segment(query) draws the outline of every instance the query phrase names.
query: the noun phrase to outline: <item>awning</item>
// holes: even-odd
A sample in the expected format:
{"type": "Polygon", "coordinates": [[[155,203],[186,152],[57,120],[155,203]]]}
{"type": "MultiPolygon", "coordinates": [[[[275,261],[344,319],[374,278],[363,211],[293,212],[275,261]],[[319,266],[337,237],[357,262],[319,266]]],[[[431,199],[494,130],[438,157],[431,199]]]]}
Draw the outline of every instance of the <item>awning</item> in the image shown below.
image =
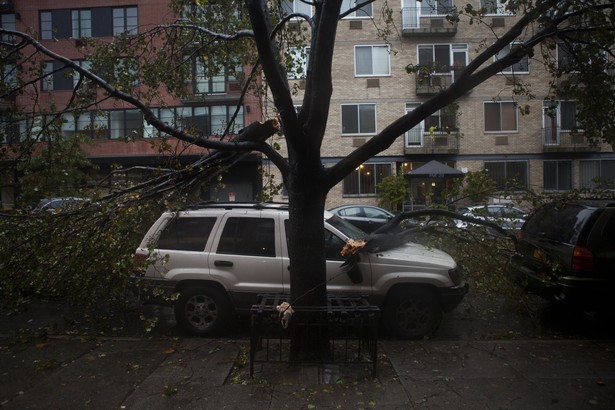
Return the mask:
{"type": "Polygon", "coordinates": [[[411,171],[404,175],[410,178],[429,178],[436,179],[461,178],[465,176],[463,172],[457,169],[448,166],[442,163],[435,160],[433,160],[416,169],[411,171]]]}

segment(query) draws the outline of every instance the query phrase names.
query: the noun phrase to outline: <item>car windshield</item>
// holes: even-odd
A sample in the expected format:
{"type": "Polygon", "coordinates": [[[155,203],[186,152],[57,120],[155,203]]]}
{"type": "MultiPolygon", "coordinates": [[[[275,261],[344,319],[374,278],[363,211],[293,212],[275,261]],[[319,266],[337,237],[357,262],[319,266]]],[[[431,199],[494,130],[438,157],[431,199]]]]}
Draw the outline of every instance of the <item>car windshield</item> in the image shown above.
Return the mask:
{"type": "Polygon", "coordinates": [[[352,239],[365,239],[367,236],[367,234],[359,228],[351,224],[337,215],[334,215],[326,221],[340,231],[347,236],[352,239]]]}

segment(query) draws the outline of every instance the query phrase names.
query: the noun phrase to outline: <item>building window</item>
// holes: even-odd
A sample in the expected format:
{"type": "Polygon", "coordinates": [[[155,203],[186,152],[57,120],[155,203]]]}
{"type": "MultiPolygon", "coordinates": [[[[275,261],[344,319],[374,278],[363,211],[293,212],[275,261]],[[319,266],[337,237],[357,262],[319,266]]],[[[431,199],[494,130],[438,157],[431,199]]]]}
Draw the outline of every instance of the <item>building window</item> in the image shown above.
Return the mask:
{"type": "MultiPolygon", "coordinates": [[[[211,124],[210,135],[222,135],[228,126],[237,107],[235,106],[210,106],[211,124]]],[[[229,131],[233,135],[243,128],[243,108],[240,108],[236,118],[229,131]]]]}
{"type": "Polygon", "coordinates": [[[387,163],[382,163],[378,164],[363,164],[356,168],[356,170],[347,176],[343,181],[343,195],[347,196],[362,195],[376,195],[377,191],[377,185],[386,177],[391,175],[391,164],[387,163]]]}
{"type": "Polygon", "coordinates": [[[390,75],[390,58],[389,47],[386,45],[380,45],[376,46],[355,46],[355,76],[386,76],[390,75]]]}
{"type": "Polygon", "coordinates": [[[119,8],[113,8],[113,35],[115,36],[125,34],[137,34],[138,26],[138,22],[137,7],[121,7],[119,8]]]}
{"type": "Polygon", "coordinates": [[[72,38],[87,38],[92,37],[92,12],[88,9],[81,9],[79,10],[72,10],[71,12],[72,34],[72,38]]]}
{"type": "MultiPolygon", "coordinates": [[[[5,14],[0,14],[0,27],[7,30],[11,30],[16,31],[16,21],[15,14],[11,13],[5,14]]],[[[13,36],[5,34],[1,35],[0,40],[6,42],[13,42],[13,36]]]]}
{"type": "Polygon", "coordinates": [[[374,134],[376,131],[376,105],[372,103],[366,103],[362,104],[341,104],[342,135],[365,134],[374,134]]]}
{"type": "Polygon", "coordinates": [[[453,10],[452,5],[452,0],[425,0],[413,2],[412,0],[406,0],[403,4],[410,3],[415,3],[416,7],[418,10],[420,16],[434,16],[447,15],[453,10]]]}
{"type": "Polygon", "coordinates": [[[239,82],[236,74],[241,72],[241,68],[229,69],[222,67],[219,68],[218,73],[213,74],[206,65],[206,61],[202,58],[196,58],[194,61],[192,79],[193,77],[193,87],[195,94],[211,94],[232,92],[240,90],[239,86],[239,82]]]}
{"type": "Polygon", "coordinates": [[[543,104],[543,144],[548,145],[560,145],[562,134],[564,135],[579,131],[579,125],[577,121],[577,103],[574,101],[545,101],[543,104]]]}
{"type": "MultiPolygon", "coordinates": [[[[354,11],[346,16],[344,18],[365,18],[372,17],[373,13],[371,2],[370,4],[365,5],[359,9],[354,11]]],[[[341,9],[341,13],[343,13],[350,9],[355,7],[358,3],[362,3],[362,0],[343,0],[341,9]]]]}
{"type": "MultiPolygon", "coordinates": [[[[455,108],[448,106],[431,114],[412,129],[407,131],[405,139],[407,147],[419,147],[424,145],[424,135],[446,135],[457,130],[457,118],[455,108]]],[[[406,105],[406,113],[410,113],[419,105],[417,104],[410,103],[406,105]]]]}
{"type": "Polygon", "coordinates": [[[48,11],[39,12],[41,40],[57,39],[99,37],[107,37],[125,33],[136,34],[138,30],[138,18],[137,7],[97,7],[89,9],[59,9],[48,11]]]}
{"type": "Polygon", "coordinates": [[[73,76],[70,70],[65,67],[63,63],[56,61],[51,62],[44,62],[42,71],[41,87],[43,91],[72,90],[73,88],[73,76]]]}
{"type": "MultiPolygon", "coordinates": [[[[529,56],[525,55],[519,62],[513,64],[505,69],[500,72],[506,74],[529,74],[529,56]]],[[[518,43],[513,43],[508,45],[495,55],[494,60],[498,60],[507,56],[510,52],[514,50],[518,43]]]]}
{"type": "MultiPolygon", "coordinates": [[[[89,70],[91,69],[91,62],[87,60],[75,60],[74,63],[80,67],[84,69],[89,70]]],[[[73,88],[76,88],[81,78],[81,74],[79,72],[73,71],[73,88]]],[[[83,86],[87,80],[84,76],[82,84],[83,86]]]]}
{"type": "Polygon", "coordinates": [[[457,130],[456,115],[453,109],[449,106],[443,109],[438,110],[432,114],[424,120],[424,126],[425,132],[431,134],[432,132],[438,134],[447,134],[456,130],[457,130]]]}
{"type": "Polygon", "coordinates": [[[70,38],[72,35],[71,11],[67,9],[57,9],[59,10],[45,11],[41,11],[39,15],[41,39],[45,40],[54,39],[61,39],[70,38]]]}
{"type": "Polygon", "coordinates": [[[16,64],[4,63],[2,65],[2,71],[0,72],[1,78],[0,82],[3,87],[3,92],[12,92],[9,90],[13,90],[18,87],[19,80],[18,79],[18,72],[19,68],[16,64]]]}
{"type": "Polygon", "coordinates": [[[510,13],[506,11],[507,1],[497,0],[481,0],[480,3],[482,9],[484,9],[485,13],[488,14],[505,15],[509,15],[510,13]]]}
{"type": "Polygon", "coordinates": [[[527,161],[497,161],[489,162],[485,161],[484,166],[485,170],[490,179],[494,181],[498,190],[516,190],[527,189],[528,185],[528,166],[527,161]]]}
{"type": "Polygon", "coordinates": [[[299,13],[307,15],[311,17],[312,15],[312,8],[311,3],[301,0],[282,0],[282,11],[284,15],[287,15],[295,13],[299,13]]]}
{"type": "Polygon", "coordinates": [[[571,161],[543,161],[543,187],[545,191],[568,191],[572,189],[572,165],[571,161]]]}
{"type": "Polygon", "coordinates": [[[287,75],[289,79],[303,79],[306,77],[309,58],[310,47],[296,48],[298,47],[289,47],[286,56],[287,57],[288,71],[287,75]]]}
{"type": "Polygon", "coordinates": [[[579,174],[580,180],[580,189],[615,189],[615,160],[581,160],[579,164],[580,166],[579,174]]]}
{"type": "Polygon", "coordinates": [[[15,143],[19,142],[22,136],[20,134],[20,121],[14,117],[11,113],[7,113],[6,111],[0,111],[0,144],[11,143],[15,143]]]}
{"type": "Polygon", "coordinates": [[[433,76],[446,77],[443,84],[446,84],[448,78],[448,84],[454,82],[458,75],[467,66],[468,50],[467,44],[423,44],[418,46],[418,63],[421,68],[418,74],[421,77],[428,77],[433,76]]]}
{"type": "Polygon", "coordinates": [[[573,51],[564,43],[557,43],[556,47],[557,59],[557,68],[560,70],[566,70],[570,68],[572,64],[573,58],[573,51]]]}
{"type": "Polygon", "coordinates": [[[484,102],[484,123],[486,132],[513,132],[517,131],[517,102],[484,102]]]}
{"type": "MultiPolygon", "coordinates": [[[[237,106],[209,106],[207,107],[175,107],[168,108],[152,109],[153,113],[163,122],[174,128],[179,128],[190,133],[203,136],[216,135],[222,135],[226,129],[234,114],[237,106]]],[[[240,108],[228,132],[231,134],[237,133],[240,129],[244,128],[243,107],[240,108]]],[[[143,125],[145,138],[157,137],[161,135],[152,125],[145,123],[143,125]]]]}
{"type": "Polygon", "coordinates": [[[110,139],[129,139],[141,137],[143,133],[143,117],[140,111],[136,110],[118,110],[109,112],[109,119],[110,139]]]}

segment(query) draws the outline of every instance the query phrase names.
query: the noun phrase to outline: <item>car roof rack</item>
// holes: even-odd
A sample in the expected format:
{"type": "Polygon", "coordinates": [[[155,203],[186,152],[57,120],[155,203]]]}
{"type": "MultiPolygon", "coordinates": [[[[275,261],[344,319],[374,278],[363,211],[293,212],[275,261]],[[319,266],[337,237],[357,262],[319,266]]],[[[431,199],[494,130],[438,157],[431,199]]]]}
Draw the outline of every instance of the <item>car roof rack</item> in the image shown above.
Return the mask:
{"type": "Polygon", "coordinates": [[[239,208],[250,209],[277,209],[288,210],[288,203],[280,202],[225,202],[209,201],[205,201],[194,204],[191,204],[184,207],[183,210],[193,210],[207,208],[212,208],[235,209],[239,208]]]}

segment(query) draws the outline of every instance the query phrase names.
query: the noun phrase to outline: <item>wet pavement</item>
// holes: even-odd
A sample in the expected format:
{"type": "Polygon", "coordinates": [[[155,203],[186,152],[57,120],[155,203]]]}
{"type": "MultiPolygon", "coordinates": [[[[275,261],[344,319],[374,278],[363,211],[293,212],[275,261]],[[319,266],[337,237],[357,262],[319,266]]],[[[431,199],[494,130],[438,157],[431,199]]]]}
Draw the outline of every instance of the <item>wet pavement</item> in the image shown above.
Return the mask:
{"type": "Polygon", "coordinates": [[[214,339],[186,337],[175,326],[170,309],[148,307],[141,312],[148,319],[158,318],[158,325],[151,333],[144,330],[144,322],[137,318],[109,318],[109,323],[80,321],[60,302],[42,302],[17,316],[0,318],[0,407],[14,409],[168,409],[240,409],[251,408],[274,409],[448,409],[610,409],[615,407],[615,338],[611,319],[557,309],[542,300],[533,300],[523,308],[501,299],[470,294],[459,308],[446,316],[437,334],[428,341],[400,341],[381,338],[379,342],[377,376],[371,376],[371,364],[349,363],[322,365],[290,365],[286,363],[257,362],[253,379],[249,375],[249,325],[245,320],[233,326],[225,337],[214,339]]]}

